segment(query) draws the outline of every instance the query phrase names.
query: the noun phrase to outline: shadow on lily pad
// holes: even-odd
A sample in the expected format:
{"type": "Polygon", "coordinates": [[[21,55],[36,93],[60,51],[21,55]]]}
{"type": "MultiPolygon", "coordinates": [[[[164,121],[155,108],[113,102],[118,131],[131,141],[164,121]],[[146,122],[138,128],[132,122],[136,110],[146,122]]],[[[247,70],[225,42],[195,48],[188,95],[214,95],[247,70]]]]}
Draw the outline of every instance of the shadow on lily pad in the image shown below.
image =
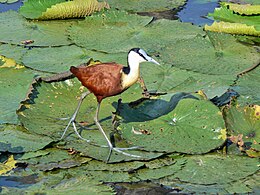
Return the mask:
{"type": "Polygon", "coordinates": [[[161,97],[159,98],[161,99],[150,99],[142,98],[130,103],[119,103],[119,108],[117,103],[115,102],[111,104],[116,108],[117,106],[117,114],[119,114],[122,118],[124,123],[135,122],[142,122],[152,120],[167,114],[173,110],[177,105],[180,100],[188,98],[194,99],[198,99],[198,98],[189,93],[179,92],[180,93],[172,94],[165,95],[161,97]]]}

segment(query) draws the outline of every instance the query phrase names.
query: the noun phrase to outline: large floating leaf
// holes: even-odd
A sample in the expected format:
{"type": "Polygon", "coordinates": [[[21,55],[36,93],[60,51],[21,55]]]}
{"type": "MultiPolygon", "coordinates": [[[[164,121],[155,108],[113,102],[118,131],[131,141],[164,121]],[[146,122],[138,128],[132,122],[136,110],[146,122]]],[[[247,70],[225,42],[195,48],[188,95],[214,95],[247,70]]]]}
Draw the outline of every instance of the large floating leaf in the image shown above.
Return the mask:
{"type": "Polygon", "coordinates": [[[96,11],[99,11],[104,8],[109,8],[109,5],[105,2],[99,2],[96,0],[75,0],[71,1],[57,0],[54,1],[50,0],[29,0],[21,7],[20,12],[21,14],[27,18],[34,19],[39,19],[41,20],[54,19],[75,18],[84,17],[91,14],[96,11]]]}
{"type": "Polygon", "coordinates": [[[61,2],[65,2],[65,0],[28,0],[24,2],[23,7],[22,5],[19,11],[23,16],[30,19],[34,19],[39,18],[42,14],[44,12],[53,5],[61,3],[61,2]]]}
{"type": "Polygon", "coordinates": [[[222,22],[214,22],[211,26],[205,25],[205,30],[216,32],[228,33],[232,34],[245,35],[260,36],[260,31],[257,31],[254,26],[249,26],[245,24],[236,23],[222,22]]]}
{"type": "Polygon", "coordinates": [[[110,53],[127,52],[134,47],[141,47],[151,52],[158,50],[163,47],[167,46],[171,43],[175,43],[178,39],[182,39],[194,38],[197,34],[205,34],[201,29],[190,24],[183,24],[177,21],[159,20],[148,25],[151,21],[152,18],[148,17],[142,17],[137,15],[129,14],[125,12],[114,11],[110,11],[99,15],[94,15],[77,24],[72,26],[69,30],[70,39],[78,45],[89,49],[93,49],[110,53]],[[96,44],[96,40],[99,40],[99,44],[96,44]],[[84,30],[88,27],[88,31],[84,30]],[[161,34],[160,38],[157,37],[161,34]],[[168,33],[173,32],[175,33],[168,33]]]}
{"type": "Polygon", "coordinates": [[[228,4],[223,3],[221,7],[222,8],[216,8],[214,12],[208,15],[214,17],[215,20],[219,20],[224,21],[219,23],[214,22],[212,26],[205,25],[205,29],[208,30],[212,31],[229,33],[236,34],[244,34],[249,35],[260,36],[260,16],[259,14],[247,16],[243,14],[247,13],[247,9],[248,10],[250,14],[260,12],[259,6],[253,6],[251,7],[256,7],[250,11],[250,8],[246,8],[245,5],[240,5],[228,3],[228,4]],[[241,15],[235,13],[234,14],[232,9],[236,8],[245,10],[241,14],[241,15]]]}
{"type": "MultiPolygon", "coordinates": [[[[179,102],[174,110],[166,115],[162,116],[159,118],[149,121],[144,116],[144,114],[135,113],[139,116],[139,121],[143,119],[143,122],[133,122],[123,121],[121,125],[119,126],[122,131],[122,135],[126,140],[130,140],[135,145],[141,146],[146,150],[151,151],[174,152],[179,152],[192,154],[199,153],[206,153],[221,146],[224,142],[221,138],[221,131],[224,127],[224,122],[218,108],[214,106],[211,102],[203,100],[185,99],[179,102]]],[[[154,108],[148,104],[149,110],[153,110],[154,108]]],[[[144,109],[148,111],[148,108],[144,109]]]]}
{"type": "Polygon", "coordinates": [[[20,127],[12,126],[7,126],[4,131],[0,131],[0,151],[5,152],[18,153],[22,153],[32,151],[36,151],[43,148],[44,147],[50,143],[53,140],[47,137],[28,133],[26,130],[20,127]]]}
{"type": "Polygon", "coordinates": [[[260,104],[259,81],[260,83],[260,68],[258,67],[253,70],[247,73],[240,76],[236,83],[233,87],[233,89],[237,91],[240,95],[239,99],[238,97],[238,102],[244,105],[249,104],[260,104]]]}
{"type": "Polygon", "coordinates": [[[260,152],[260,128],[259,111],[256,110],[260,108],[257,105],[254,109],[254,107],[250,107],[248,106],[244,108],[232,106],[231,108],[225,108],[224,112],[225,114],[225,118],[226,124],[230,134],[233,136],[237,136],[242,133],[242,139],[244,143],[244,147],[247,149],[251,149],[260,152]]]}
{"type": "Polygon", "coordinates": [[[67,21],[28,21],[19,14],[13,11],[6,12],[0,13],[1,32],[0,37],[0,42],[9,43],[20,45],[27,40],[31,40],[34,42],[29,45],[32,46],[51,46],[68,45],[72,43],[67,39],[66,33],[66,29],[73,23],[76,21],[65,20],[67,21]]]}
{"type": "MultiPolygon", "coordinates": [[[[87,144],[80,140],[76,140],[76,139],[71,140],[70,138],[66,138],[66,144],[65,146],[61,145],[60,147],[65,149],[69,149],[72,148],[76,151],[80,152],[82,154],[80,155],[91,157],[95,159],[104,161],[105,162],[108,156],[109,148],[105,147],[95,146],[91,144],[87,144]]],[[[136,160],[147,160],[157,158],[163,155],[163,153],[157,152],[148,152],[136,149],[137,150],[127,150],[127,153],[140,156],[139,158],[126,156],[121,154],[117,154],[116,152],[112,152],[111,159],[110,157],[109,163],[122,162],[136,160]]],[[[96,142],[97,138],[98,140],[102,144],[102,146],[106,146],[106,143],[100,132],[97,130],[95,135],[87,135],[93,140],[96,142]]],[[[117,147],[127,147],[131,144],[128,145],[124,140],[120,140],[115,143],[117,147]]]]}
{"type": "Polygon", "coordinates": [[[33,48],[32,50],[28,51],[26,55],[25,54],[22,60],[26,67],[30,67],[32,69],[48,72],[56,73],[68,71],[70,66],[77,66],[83,63],[85,63],[90,60],[89,59],[87,55],[85,50],[76,46],[73,45],[69,46],[58,47],[38,48],[33,48]]]}
{"type": "Polygon", "coordinates": [[[255,172],[259,170],[258,163],[258,159],[251,159],[246,157],[236,156],[226,156],[210,155],[200,156],[192,155],[194,156],[187,157],[187,161],[186,165],[183,169],[173,176],[178,178],[182,181],[187,182],[198,184],[221,184],[228,183],[233,181],[237,181],[255,173],[255,172]]]}
{"type": "Polygon", "coordinates": [[[21,63],[21,59],[24,54],[28,51],[28,49],[23,47],[19,47],[9,44],[0,44],[0,55],[5,56],[5,57],[14,59],[16,63],[21,63]]]}
{"type": "MultiPolygon", "coordinates": [[[[154,169],[153,168],[149,168],[145,166],[133,171],[125,172],[127,171],[96,171],[86,170],[87,174],[87,176],[95,180],[106,182],[135,182],[148,180],[157,179],[167,176],[172,175],[179,171],[184,165],[187,162],[184,160],[180,160],[169,165],[158,167],[154,169]]],[[[70,170],[76,174],[81,170],[70,170]]]]}
{"type": "Polygon", "coordinates": [[[15,168],[16,168],[16,161],[14,159],[12,154],[5,163],[0,163],[0,175],[3,175],[15,168]]]}
{"type": "Polygon", "coordinates": [[[137,0],[133,1],[123,0],[108,0],[108,2],[112,8],[117,8],[123,10],[138,12],[143,12],[160,11],[171,10],[174,8],[176,8],[184,4],[186,2],[182,0],[170,0],[166,1],[162,0],[137,0]]]}
{"type": "Polygon", "coordinates": [[[201,73],[211,75],[233,75],[234,79],[237,74],[246,69],[259,60],[259,55],[255,49],[242,44],[237,42],[236,38],[231,35],[226,34],[214,33],[208,33],[208,37],[205,38],[201,36],[198,36],[192,39],[186,40],[179,40],[176,44],[165,47],[162,51],[161,59],[166,63],[172,64],[176,67],[201,73]],[[184,56],[190,56],[188,57],[182,57],[184,56]]]}
{"type": "Polygon", "coordinates": [[[83,21],[78,23],[77,25],[73,25],[69,30],[70,39],[78,45],[85,47],[88,49],[93,49],[101,51],[105,51],[110,53],[124,51],[129,51],[129,45],[131,45],[130,48],[135,46],[130,39],[130,37],[135,36],[139,33],[144,26],[151,22],[152,18],[148,17],[143,17],[136,15],[131,15],[126,12],[113,11],[109,11],[104,14],[96,15],[88,17],[83,21]],[[100,42],[97,45],[97,39],[100,42]],[[108,43],[114,43],[111,45],[108,43]],[[86,28],[88,29],[86,32],[86,28]]]}
{"type": "Polygon", "coordinates": [[[220,8],[216,8],[214,12],[214,13],[208,15],[214,17],[215,20],[220,20],[226,22],[233,22],[245,24],[255,26],[256,30],[259,30],[260,26],[259,20],[260,16],[260,15],[250,16],[243,16],[238,14],[234,14],[232,10],[229,9],[225,6],[221,6],[220,8]]]}
{"type": "Polygon", "coordinates": [[[28,164],[28,168],[35,170],[48,171],[59,168],[62,169],[67,169],[69,168],[78,166],[91,160],[91,158],[83,157],[82,157],[78,155],[69,154],[68,152],[69,151],[56,149],[55,148],[53,149],[47,149],[43,151],[47,153],[47,154],[40,156],[34,156],[36,157],[31,156],[31,158],[27,159],[25,159],[23,155],[22,158],[18,158],[18,162],[22,162],[28,164]]]}
{"type": "MultiPolygon", "coordinates": [[[[236,77],[232,77],[229,75],[213,75],[209,72],[208,74],[204,74],[185,70],[182,70],[179,68],[163,66],[159,66],[152,64],[147,65],[143,64],[145,65],[141,65],[141,74],[143,77],[147,87],[149,91],[164,92],[172,93],[174,92],[178,93],[179,92],[188,92],[188,93],[197,91],[202,90],[206,93],[209,98],[213,98],[217,95],[222,95],[229,87],[233,82],[236,77]]],[[[187,67],[189,60],[187,58],[187,67]]],[[[173,54],[173,55],[175,59],[175,54],[173,54]]]]}
{"type": "Polygon", "coordinates": [[[260,14],[260,5],[254,5],[246,4],[242,4],[226,3],[222,3],[226,6],[230,8],[229,9],[242,15],[242,14],[249,15],[260,14]]]}
{"type": "Polygon", "coordinates": [[[0,105],[1,114],[0,117],[0,124],[6,123],[17,124],[18,122],[16,111],[18,109],[20,101],[22,101],[25,97],[29,87],[34,75],[31,71],[24,68],[19,69],[9,68],[0,68],[0,84],[1,82],[0,89],[1,93],[0,100],[1,98],[0,105]]]}
{"type": "Polygon", "coordinates": [[[250,159],[245,157],[235,156],[222,156],[214,155],[194,156],[184,158],[187,160],[186,166],[184,167],[174,175],[161,179],[159,183],[168,186],[179,189],[181,193],[212,194],[224,194],[245,193],[252,192],[258,188],[259,178],[259,174],[255,173],[259,168],[257,167],[258,161],[257,159],[250,159]],[[250,175],[255,174],[252,176],[250,175]]]}

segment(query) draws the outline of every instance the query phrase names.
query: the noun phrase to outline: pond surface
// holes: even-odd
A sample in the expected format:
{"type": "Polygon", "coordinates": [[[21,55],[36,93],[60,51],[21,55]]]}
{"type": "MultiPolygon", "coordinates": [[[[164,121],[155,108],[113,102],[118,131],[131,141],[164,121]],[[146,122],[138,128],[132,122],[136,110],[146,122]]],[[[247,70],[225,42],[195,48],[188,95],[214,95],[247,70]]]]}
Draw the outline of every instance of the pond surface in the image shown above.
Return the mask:
{"type": "Polygon", "coordinates": [[[177,14],[177,17],[183,22],[187,22],[195,24],[201,26],[208,24],[208,25],[213,23],[213,20],[211,20],[207,18],[206,17],[208,13],[212,13],[216,7],[219,7],[219,1],[217,0],[189,0],[177,14]]]}
{"type": "Polygon", "coordinates": [[[4,3],[1,4],[0,2],[0,12],[5,12],[9,10],[13,10],[17,11],[23,4],[21,0],[20,1],[13,3],[10,4],[4,3]]]}
{"type": "MultiPolygon", "coordinates": [[[[173,19],[178,19],[183,22],[187,22],[192,23],[196,25],[202,26],[205,24],[210,24],[214,21],[207,18],[206,17],[207,14],[214,11],[214,8],[219,7],[218,0],[188,0],[183,7],[181,7],[177,10],[171,10],[160,13],[158,17],[157,14],[153,13],[149,14],[150,13],[142,14],[140,15],[149,15],[154,16],[160,18],[165,18],[175,20],[173,19]]],[[[4,3],[5,4],[0,4],[0,12],[5,12],[9,10],[13,10],[17,11],[22,5],[23,4],[22,0],[18,1],[18,2],[10,4],[4,3]]]]}

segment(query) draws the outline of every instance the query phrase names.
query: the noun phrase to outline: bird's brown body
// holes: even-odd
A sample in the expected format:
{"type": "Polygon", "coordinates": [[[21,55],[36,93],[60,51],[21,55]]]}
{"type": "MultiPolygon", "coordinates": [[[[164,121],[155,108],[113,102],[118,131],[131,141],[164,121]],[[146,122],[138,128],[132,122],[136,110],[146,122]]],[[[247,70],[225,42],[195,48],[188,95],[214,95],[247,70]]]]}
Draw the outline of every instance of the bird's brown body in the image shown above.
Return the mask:
{"type": "Polygon", "coordinates": [[[124,74],[122,70],[124,66],[120,64],[118,64],[111,62],[112,63],[107,63],[92,65],[90,66],[77,68],[72,66],[69,70],[79,79],[83,86],[84,86],[91,92],[96,96],[98,102],[100,103],[104,98],[117,95],[123,92],[124,90],[122,84],[122,79],[121,81],[122,74],[124,74]]]}

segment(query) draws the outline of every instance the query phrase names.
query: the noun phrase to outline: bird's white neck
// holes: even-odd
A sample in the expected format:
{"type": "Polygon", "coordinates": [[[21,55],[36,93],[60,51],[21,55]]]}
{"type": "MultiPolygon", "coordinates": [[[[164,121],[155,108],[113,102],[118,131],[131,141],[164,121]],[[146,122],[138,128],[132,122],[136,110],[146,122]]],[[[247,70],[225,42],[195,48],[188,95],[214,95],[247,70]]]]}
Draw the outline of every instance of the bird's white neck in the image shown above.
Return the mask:
{"type": "Polygon", "coordinates": [[[144,61],[145,60],[141,59],[139,55],[134,52],[130,52],[128,55],[128,67],[126,68],[130,69],[128,73],[124,73],[123,71],[122,78],[122,86],[124,89],[129,87],[134,84],[138,80],[140,73],[139,67],[140,63],[144,61]]]}

